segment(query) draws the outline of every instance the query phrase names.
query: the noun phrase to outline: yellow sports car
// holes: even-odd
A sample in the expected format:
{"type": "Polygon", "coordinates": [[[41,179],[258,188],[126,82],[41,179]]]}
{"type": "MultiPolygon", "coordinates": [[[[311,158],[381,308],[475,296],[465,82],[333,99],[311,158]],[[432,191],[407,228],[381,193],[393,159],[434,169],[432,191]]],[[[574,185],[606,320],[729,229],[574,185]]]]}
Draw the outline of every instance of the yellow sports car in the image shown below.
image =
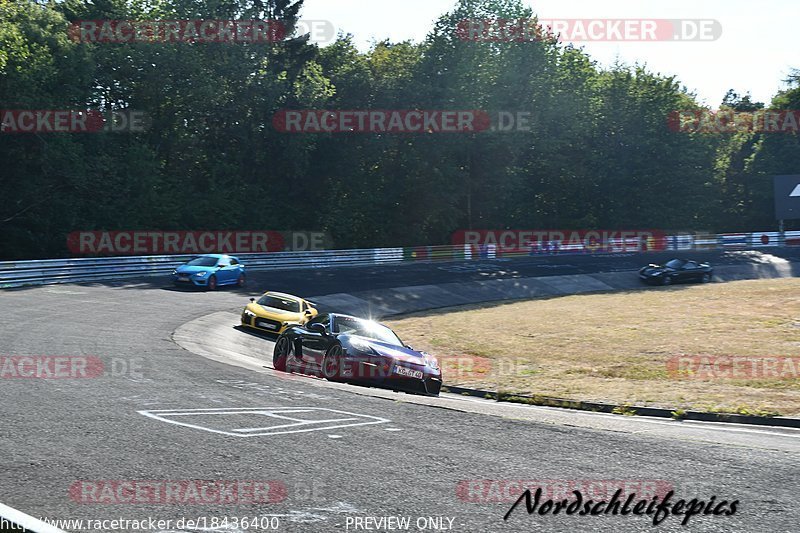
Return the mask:
{"type": "Polygon", "coordinates": [[[242,312],[241,321],[243,326],[275,334],[282,334],[289,326],[305,324],[309,320],[317,316],[318,312],[313,303],[299,297],[283,293],[269,291],[262,295],[257,302],[254,297],[242,312]]]}

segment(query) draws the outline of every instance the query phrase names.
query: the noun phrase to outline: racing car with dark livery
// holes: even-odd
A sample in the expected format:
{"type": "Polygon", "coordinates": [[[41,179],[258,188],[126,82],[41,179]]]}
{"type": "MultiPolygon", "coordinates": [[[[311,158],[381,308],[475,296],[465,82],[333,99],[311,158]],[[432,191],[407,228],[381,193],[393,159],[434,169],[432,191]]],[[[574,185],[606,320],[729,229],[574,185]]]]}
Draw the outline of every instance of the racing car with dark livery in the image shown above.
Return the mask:
{"type": "Polygon", "coordinates": [[[290,327],[277,338],[273,354],[273,365],[276,370],[287,372],[295,371],[303,373],[320,374],[328,380],[369,384],[409,392],[438,396],[442,383],[442,372],[436,358],[427,353],[415,350],[404,344],[394,332],[386,326],[373,321],[336,313],[317,315],[305,324],[290,327]]]}
{"type": "Polygon", "coordinates": [[[674,283],[693,282],[691,281],[707,283],[711,281],[713,276],[713,268],[707,263],[700,263],[693,261],[682,259],[672,259],[663,265],[651,264],[640,269],[639,276],[643,282],[651,284],[669,285],[674,283]]]}

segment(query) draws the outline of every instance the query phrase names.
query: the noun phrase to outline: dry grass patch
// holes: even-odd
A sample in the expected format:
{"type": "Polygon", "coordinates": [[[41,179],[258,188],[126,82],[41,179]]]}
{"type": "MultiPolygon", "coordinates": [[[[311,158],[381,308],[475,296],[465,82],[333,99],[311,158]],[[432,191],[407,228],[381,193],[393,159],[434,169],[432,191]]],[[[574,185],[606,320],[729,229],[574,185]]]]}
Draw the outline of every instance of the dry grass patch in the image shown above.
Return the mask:
{"type": "Polygon", "coordinates": [[[579,295],[495,305],[457,307],[439,312],[422,313],[387,322],[404,340],[416,348],[426,350],[444,360],[445,380],[448,384],[592,401],[743,413],[779,413],[785,416],[800,415],[800,379],[733,380],[729,379],[695,380],[676,379],[667,372],[667,360],[679,355],[800,357],[800,279],[791,278],[698,285],[689,285],[621,293],[579,295]]]}

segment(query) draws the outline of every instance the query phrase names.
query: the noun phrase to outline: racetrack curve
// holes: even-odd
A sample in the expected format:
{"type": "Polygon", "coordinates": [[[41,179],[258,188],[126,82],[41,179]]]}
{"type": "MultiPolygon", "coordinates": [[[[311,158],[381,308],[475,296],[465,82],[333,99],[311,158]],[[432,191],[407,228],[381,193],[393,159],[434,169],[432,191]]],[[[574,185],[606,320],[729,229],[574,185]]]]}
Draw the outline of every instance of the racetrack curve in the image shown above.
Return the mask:
{"type": "MultiPolygon", "coordinates": [[[[628,270],[664,256],[533,258],[481,261],[478,270],[459,269],[464,263],[441,263],[253,274],[246,290],[227,289],[212,293],[176,290],[162,280],[53,286],[3,291],[0,355],[94,355],[103,360],[108,374],[94,379],[0,379],[4,411],[0,442],[4,465],[0,501],[36,517],[79,519],[275,515],[282,531],[341,531],[353,517],[406,516],[414,521],[419,517],[453,517],[451,531],[641,531],[653,527],[646,516],[528,516],[520,506],[506,522],[502,518],[519,492],[511,482],[483,492],[473,480],[536,480],[619,483],[656,483],[674,488],[677,498],[740,499],[739,511],[733,516],[693,516],[690,531],[796,531],[795,485],[800,469],[800,431],[622,417],[498,403],[449,395],[427,398],[277,373],[270,369],[271,342],[234,329],[246,297],[268,289],[315,295],[379,288],[498,278],[628,270]],[[272,502],[258,504],[128,503],[118,496],[97,499],[97,493],[69,490],[97,486],[104,480],[274,480],[283,491],[272,502]],[[474,501],[504,499],[496,488],[509,485],[511,500],[498,503],[474,501]],[[182,347],[193,341],[204,357],[182,347]]],[[[692,255],[720,264],[746,262],[746,257],[710,252],[692,255]]],[[[660,531],[684,531],[677,516],[658,525],[660,531]]],[[[800,259],[798,251],[771,251],[792,260],[800,259]]]]}

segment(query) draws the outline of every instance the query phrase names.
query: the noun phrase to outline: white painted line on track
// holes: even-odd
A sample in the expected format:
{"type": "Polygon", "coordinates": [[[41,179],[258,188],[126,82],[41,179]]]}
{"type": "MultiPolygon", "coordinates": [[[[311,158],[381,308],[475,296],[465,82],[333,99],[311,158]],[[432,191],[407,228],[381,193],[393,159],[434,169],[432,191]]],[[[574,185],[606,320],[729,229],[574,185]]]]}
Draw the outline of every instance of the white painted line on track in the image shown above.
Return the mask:
{"type": "Polygon", "coordinates": [[[233,429],[232,431],[243,433],[248,433],[266,431],[270,431],[274,429],[321,423],[336,423],[357,420],[357,418],[343,418],[339,419],[328,419],[316,421],[298,421],[294,423],[268,427],[247,428],[233,429]]]}
{"type": "MultiPolygon", "coordinates": [[[[35,533],[66,533],[66,532],[33,517],[0,503],[0,517],[35,533]]],[[[13,531],[9,526],[8,531],[13,531]]]]}
{"type": "Polygon", "coordinates": [[[271,407],[267,408],[204,408],[137,411],[138,413],[153,419],[172,424],[235,437],[252,437],[323,431],[340,428],[389,423],[389,419],[369,415],[315,407],[271,407]],[[262,424],[264,417],[274,419],[287,420],[292,423],[267,426],[258,426],[239,428],[232,428],[224,426],[224,418],[221,422],[217,415],[256,416],[262,419],[258,421],[262,424]],[[283,413],[311,413],[347,415],[343,417],[320,419],[304,419],[282,416],[283,413]],[[175,417],[198,416],[205,425],[175,420],[175,417]],[[207,417],[215,419],[213,423],[202,420],[207,417]]]}

